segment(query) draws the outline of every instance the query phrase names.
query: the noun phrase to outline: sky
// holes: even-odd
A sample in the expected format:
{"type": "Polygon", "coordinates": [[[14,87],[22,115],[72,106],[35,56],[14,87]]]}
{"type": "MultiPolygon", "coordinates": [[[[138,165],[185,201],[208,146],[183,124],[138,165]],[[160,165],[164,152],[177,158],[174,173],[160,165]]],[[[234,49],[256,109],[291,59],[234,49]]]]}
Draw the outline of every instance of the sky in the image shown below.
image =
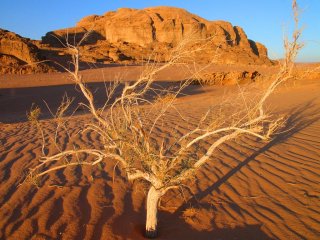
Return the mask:
{"type": "MultiPolygon", "coordinates": [[[[101,15],[108,11],[113,11],[122,7],[137,8],[139,9],[154,6],[171,6],[183,8],[190,12],[209,20],[223,20],[231,22],[234,26],[241,26],[245,31],[249,39],[263,43],[268,49],[269,57],[273,59],[283,58],[283,39],[285,35],[289,35],[292,30],[292,23],[291,0],[53,0],[1,0],[0,28],[6,29],[15,32],[24,37],[28,37],[34,39],[39,39],[48,32],[54,30],[73,26],[82,18],[89,15],[96,14],[101,15]]],[[[302,41],[306,45],[300,53],[297,60],[303,62],[320,62],[320,0],[297,0],[301,10],[301,17],[300,24],[303,29],[302,41]]]]}

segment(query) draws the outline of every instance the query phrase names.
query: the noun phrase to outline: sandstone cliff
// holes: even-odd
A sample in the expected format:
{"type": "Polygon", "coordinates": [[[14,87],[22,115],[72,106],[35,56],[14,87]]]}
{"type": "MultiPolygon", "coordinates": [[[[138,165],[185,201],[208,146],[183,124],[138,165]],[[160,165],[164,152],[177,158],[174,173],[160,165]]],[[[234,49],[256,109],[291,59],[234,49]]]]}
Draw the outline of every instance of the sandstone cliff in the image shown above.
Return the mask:
{"type": "Polygon", "coordinates": [[[42,42],[53,47],[61,47],[60,41],[65,42],[67,38],[69,42],[74,43],[80,40],[87,31],[91,30],[94,32],[89,36],[84,43],[83,52],[83,60],[91,62],[117,62],[126,61],[135,62],[142,61],[149,57],[152,53],[157,53],[157,58],[165,62],[168,51],[175,46],[178,42],[192,34],[192,38],[205,39],[208,43],[209,48],[204,51],[200,52],[197,58],[199,62],[207,62],[213,60],[218,63],[227,64],[272,64],[268,57],[266,47],[262,44],[249,39],[243,29],[228,22],[222,21],[209,21],[190,13],[183,9],[170,7],[153,7],[140,10],[124,8],[114,11],[108,12],[101,16],[93,15],[86,17],[79,21],[75,27],[49,32],[43,37],[42,42]]]}
{"type": "Polygon", "coordinates": [[[12,32],[6,30],[0,29],[0,74],[9,73],[23,73],[46,72],[54,70],[46,64],[43,63],[39,64],[34,64],[42,60],[39,54],[39,49],[32,43],[31,43],[30,39],[24,38],[12,32]]]}

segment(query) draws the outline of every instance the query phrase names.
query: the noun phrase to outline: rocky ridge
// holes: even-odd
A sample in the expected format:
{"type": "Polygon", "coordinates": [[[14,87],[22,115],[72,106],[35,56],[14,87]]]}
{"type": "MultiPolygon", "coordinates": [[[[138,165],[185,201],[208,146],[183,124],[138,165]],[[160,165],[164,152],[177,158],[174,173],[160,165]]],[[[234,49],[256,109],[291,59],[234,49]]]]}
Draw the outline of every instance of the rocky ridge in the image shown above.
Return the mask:
{"type": "Polygon", "coordinates": [[[38,63],[43,59],[37,46],[33,44],[31,40],[27,38],[24,38],[19,35],[9,31],[0,28],[0,74],[11,73],[25,73],[48,72],[53,71],[53,68],[45,63],[38,63]]]}
{"type": "Polygon", "coordinates": [[[34,64],[42,60],[47,59],[69,68],[71,57],[70,53],[63,43],[69,42],[74,45],[80,42],[85,34],[90,33],[80,46],[82,68],[90,66],[91,63],[104,65],[109,63],[132,64],[137,64],[151,60],[164,62],[168,60],[172,51],[181,41],[190,40],[190,49],[198,48],[200,45],[205,47],[189,56],[197,63],[205,63],[212,62],[216,64],[257,65],[272,65],[273,63],[268,57],[267,48],[262,44],[249,39],[242,28],[225,21],[209,21],[180,8],[168,7],[153,7],[142,9],[136,9],[122,8],[115,11],[108,12],[103,15],[91,15],[80,20],[75,27],[48,32],[40,41],[24,38],[12,32],[0,29],[0,73],[29,73],[54,71],[53,66],[59,66],[48,63],[34,64]]]}
{"type": "Polygon", "coordinates": [[[262,44],[249,39],[242,28],[225,21],[209,21],[191,13],[183,9],[170,7],[153,7],[140,10],[136,9],[122,8],[115,11],[108,12],[101,16],[97,15],[88,16],[80,20],[75,27],[53,31],[48,33],[43,37],[42,42],[52,47],[61,47],[61,42],[68,40],[71,43],[79,42],[87,31],[93,31],[85,41],[82,50],[82,57],[84,61],[105,63],[114,62],[137,62],[146,60],[152,55],[161,61],[166,61],[168,56],[168,52],[182,40],[191,36],[195,39],[201,39],[207,42],[207,47],[196,55],[197,62],[213,62],[224,64],[255,64],[259,65],[264,64],[268,65],[272,64],[267,55],[267,48],[262,44]]]}

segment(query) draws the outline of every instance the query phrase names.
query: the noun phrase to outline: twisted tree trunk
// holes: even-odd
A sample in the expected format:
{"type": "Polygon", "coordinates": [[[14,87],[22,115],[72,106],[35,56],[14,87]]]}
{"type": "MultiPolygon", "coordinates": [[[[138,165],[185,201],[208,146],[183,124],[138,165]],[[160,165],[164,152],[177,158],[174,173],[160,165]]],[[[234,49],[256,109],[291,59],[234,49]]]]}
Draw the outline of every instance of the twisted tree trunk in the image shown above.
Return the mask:
{"type": "Polygon", "coordinates": [[[147,202],[146,206],[147,210],[146,223],[146,227],[145,236],[148,238],[153,238],[157,237],[157,217],[158,205],[160,198],[163,194],[161,190],[157,190],[154,186],[151,186],[148,192],[147,198],[147,202]]]}

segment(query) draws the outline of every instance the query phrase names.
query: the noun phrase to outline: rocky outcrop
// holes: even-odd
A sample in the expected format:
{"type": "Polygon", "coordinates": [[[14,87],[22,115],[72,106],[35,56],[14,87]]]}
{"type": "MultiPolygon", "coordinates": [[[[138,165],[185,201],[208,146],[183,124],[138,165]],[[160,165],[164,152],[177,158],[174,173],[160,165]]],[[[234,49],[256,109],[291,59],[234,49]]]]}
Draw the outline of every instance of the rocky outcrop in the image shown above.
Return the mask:
{"type": "Polygon", "coordinates": [[[35,64],[43,59],[39,56],[39,50],[35,45],[31,43],[30,39],[24,38],[12,32],[6,30],[0,29],[0,74],[9,73],[23,73],[44,72],[48,72],[54,70],[47,65],[43,63],[35,64]]]}
{"type": "Polygon", "coordinates": [[[14,56],[22,61],[27,63],[31,63],[38,60],[36,54],[37,48],[33,44],[29,42],[29,39],[24,38],[12,32],[7,31],[2,29],[0,29],[0,52],[1,54],[10,55],[14,56]]]}
{"type": "MultiPolygon", "coordinates": [[[[183,39],[188,38],[192,35],[192,38],[207,41],[209,48],[199,53],[197,57],[198,61],[214,61],[224,64],[272,64],[268,57],[266,47],[260,43],[248,39],[246,34],[242,28],[225,21],[209,21],[191,13],[183,9],[170,7],[154,7],[139,10],[135,9],[123,8],[109,12],[101,16],[97,15],[93,15],[86,17],[79,21],[75,27],[51,32],[44,36],[42,41],[55,47],[62,46],[60,41],[68,41],[72,43],[79,41],[87,31],[92,30],[93,33],[88,37],[84,43],[86,45],[93,45],[105,47],[108,45],[113,49],[117,48],[117,53],[127,56],[126,60],[138,61],[147,57],[156,52],[156,53],[164,58],[159,60],[165,61],[167,52],[176,45],[183,39]]],[[[111,55],[105,53],[102,59],[112,59],[115,61],[120,61],[121,57],[115,55],[113,50],[109,51],[111,55]]]]}
{"type": "Polygon", "coordinates": [[[200,76],[196,79],[192,80],[192,83],[196,85],[227,85],[233,85],[238,84],[249,83],[257,81],[261,78],[261,74],[257,71],[233,71],[229,72],[219,72],[205,73],[200,76]]]}

